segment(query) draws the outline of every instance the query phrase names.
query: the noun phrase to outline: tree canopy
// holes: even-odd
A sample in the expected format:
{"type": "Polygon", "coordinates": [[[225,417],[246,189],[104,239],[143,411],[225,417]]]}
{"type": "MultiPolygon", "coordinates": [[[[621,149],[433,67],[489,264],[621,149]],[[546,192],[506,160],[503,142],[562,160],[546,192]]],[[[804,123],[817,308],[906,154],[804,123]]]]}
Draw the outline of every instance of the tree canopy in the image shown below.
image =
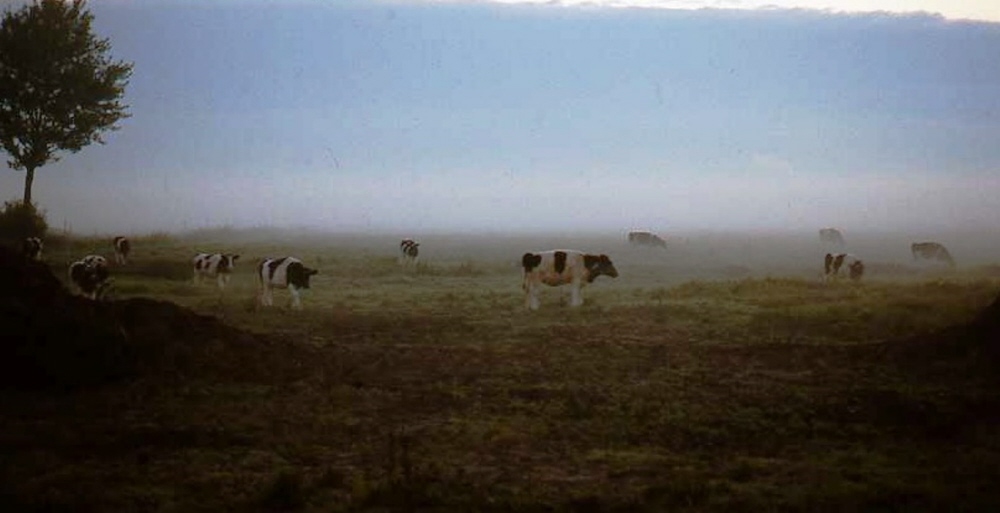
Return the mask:
{"type": "Polygon", "coordinates": [[[20,9],[6,11],[0,23],[0,145],[11,158],[7,163],[12,168],[26,171],[23,203],[31,203],[31,189],[35,169],[58,159],[60,151],[76,152],[93,142],[103,143],[102,132],[117,129],[116,122],[128,116],[127,107],[121,100],[132,71],[132,63],[112,60],[108,54],[111,47],[109,40],[98,38],[91,30],[92,17],[83,0],[36,0],[20,9]]]}

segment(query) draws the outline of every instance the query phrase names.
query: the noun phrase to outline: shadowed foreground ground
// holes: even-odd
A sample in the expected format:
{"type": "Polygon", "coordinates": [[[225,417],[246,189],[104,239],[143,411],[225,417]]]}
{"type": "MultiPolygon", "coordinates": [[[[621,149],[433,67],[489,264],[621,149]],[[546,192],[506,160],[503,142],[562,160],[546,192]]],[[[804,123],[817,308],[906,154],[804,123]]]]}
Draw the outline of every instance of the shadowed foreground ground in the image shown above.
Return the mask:
{"type": "Polygon", "coordinates": [[[0,509],[7,511],[379,511],[391,510],[602,511],[845,511],[991,511],[1000,506],[996,485],[1000,476],[1000,394],[997,383],[1000,300],[974,321],[930,334],[882,343],[841,345],[801,343],[702,343],[695,325],[657,316],[647,308],[622,306],[612,315],[593,316],[586,307],[575,321],[514,324],[502,335],[460,316],[443,312],[333,312],[318,320],[333,341],[319,346],[288,334],[249,333],[171,303],[138,298],[97,304],[69,296],[44,265],[26,264],[6,251],[0,254],[0,323],[16,335],[1,347],[0,509]]]}

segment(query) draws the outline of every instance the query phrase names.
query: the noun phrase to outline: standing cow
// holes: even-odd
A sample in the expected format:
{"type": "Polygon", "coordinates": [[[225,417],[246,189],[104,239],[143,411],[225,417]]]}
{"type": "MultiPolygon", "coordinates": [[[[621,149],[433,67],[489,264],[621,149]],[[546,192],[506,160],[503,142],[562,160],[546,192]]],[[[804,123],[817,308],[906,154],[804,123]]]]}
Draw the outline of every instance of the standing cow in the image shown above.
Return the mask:
{"type": "Polygon", "coordinates": [[[220,291],[224,289],[230,278],[239,255],[227,253],[217,253],[213,254],[199,253],[192,261],[193,265],[194,275],[193,280],[196,285],[200,283],[202,277],[215,277],[220,291]]]}
{"type": "Polygon", "coordinates": [[[131,243],[125,236],[115,236],[112,241],[113,245],[114,253],[116,264],[126,264],[131,250],[131,243]]]}
{"type": "Polygon", "coordinates": [[[299,259],[292,257],[285,257],[281,258],[265,258],[258,266],[256,272],[259,286],[258,301],[259,306],[273,306],[273,288],[287,288],[291,296],[291,308],[301,309],[300,290],[310,288],[310,277],[318,273],[318,270],[307,268],[299,259]]]}
{"type": "Polygon", "coordinates": [[[953,268],[955,267],[955,262],[945,246],[937,242],[920,242],[911,244],[911,253],[914,260],[938,261],[943,262],[953,268]]]}
{"type": "Polygon", "coordinates": [[[834,228],[823,228],[819,230],[819,237],[821,242],[827,244],[839,247],[845,246],[845,241],[841,232],[834,228]]]}
{"type": "Polygon", "coordinates": [[[103,256],[95,255],[89,255],[78,261],[73,263],[69,267],[69,279],[88,299],[96,300],[102,297],[107,290],[111,283],[107,260],[103,256]]]}
{"type": "Polygon", "coordinates": [[[416,264],[418,259],[419,251],[419,243],[411,239],[407,238],[402,240],[400,244],[400,263],[407,264],[416,264]]]}
{"type": "Polygon", "coordinates": [[[523,274],[522,288],[526,294],[526,306],[533,311],[539,308],[538,290],[541,284],[556,286],[567,284],[571,285],[571,297],[570,306],[575,307],[583,303],[581,288],[602,274],[614,278],[619,275],[608,255],[594,255],[572,250],[551,250],[536,253],[525,253],[522,258],[523,274]]]}
{"type": "Polygon", "coordinates": [[[25,258],[29,260],[39,261],[42,259],[43,243],[41,238],[37,237],[27,237],[22,244],[22,253],[25,258]]]}
{"type": "Polygon", "coordinates": [[[646,231],[630,231],[627,235],[627,240],[630,245],[645,247],[661,247],[665,249],[667,246],[666,241],[654,233],[646,231]]]}
{"type": "Polygon", "coordinates": [[[834,254],[826,253],[824,261],[824,277],[828,279],[837,276],[842,266],[846,263],[848,270],[850,279],[855,280],[860,280],[863,275],[865,267],[862,261],[855,256],[847,253],[842,253],[834,254]]]}

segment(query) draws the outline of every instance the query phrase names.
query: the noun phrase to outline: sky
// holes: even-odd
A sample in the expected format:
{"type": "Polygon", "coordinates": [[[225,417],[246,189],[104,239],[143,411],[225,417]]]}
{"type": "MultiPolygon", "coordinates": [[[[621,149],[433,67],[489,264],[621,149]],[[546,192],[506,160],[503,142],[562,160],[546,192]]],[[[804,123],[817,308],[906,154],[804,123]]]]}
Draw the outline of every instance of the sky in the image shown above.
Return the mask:
{"type": "MultiPolygon", "coordinates": [[[[131,114],[106,140],[37,170],[33,195],[53,226],[82,234],[140,233],[218,227],[288,226],[415,235],[446,232],[590,231],[619,233],[634,228],[670,232],[692,230],[811,230],[833,225],[849,231],[906,230],[932,236],[949,229],[993,227],[1000,210],[1000,2],[653,0],[522,2],[516,1],[398,0],[287,1],[91,0],[95,32],[110,39],[113,57],[135,63],[125,98],[131,114]]],[[[20,198],[24,172],[2,169],[0,187],[5,200],[20,198]]]]}

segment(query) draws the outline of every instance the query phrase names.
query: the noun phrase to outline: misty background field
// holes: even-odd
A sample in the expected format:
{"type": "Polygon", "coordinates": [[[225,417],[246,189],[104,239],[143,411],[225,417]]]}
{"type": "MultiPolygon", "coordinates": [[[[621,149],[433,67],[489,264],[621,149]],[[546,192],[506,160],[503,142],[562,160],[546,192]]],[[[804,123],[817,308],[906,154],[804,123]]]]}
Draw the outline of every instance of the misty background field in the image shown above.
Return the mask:
{"type": "MultiPolygon", "coordinates": [[[[193,358],[169,345],[159,364],[170,370],[115,384],[60,393],[4,391],[4,501],[20,509],[183,511],[447,511],[658,511],[989,510],[999,505],[992,485],[1000,474],[1000,441],[996,429],[999,400],[992,361],[952,339],[921,339],[970,320],[995,299],[1000,275],[989,239],[976,234],[946,239],[959,265],[956,271],[913,264],[905,237],[846,233],[848,244],[871,263],[863,281],[819,279],[823,249],[815,233],[694,233],[668,237],[668,250],[628,247],[623,235],[445,235],[421,237],[421,263],[413,268],[397,263],[397,236],[223,229],[178,235],[134,236],[133,261],[113,268],[115,303],[139,297],[166,299],[256,335],[255,339],[168,323],[151,331],[199,340],[193,358]],[[525,310],[518,261],[522,253],[556,246],[609,254],[622,276],[599,279],[585,289],[582,308],[567,307],[564,287],[547,289],[538,312],[525,310]],[[277,291],[273,309],[256,310],[252,264],[262,256],[294,255],[320,270],[299,311],[288,309],[285,291],[277,291]],[[213,283],[193,285],[190,258],[198,251],[240,252],[236,273],[223,295],[213,283]]],[[[65,275],[64,262],[90,252],[111,254],[105,237],[56,240],[46,257],[57,277],[65,275]]]]}

